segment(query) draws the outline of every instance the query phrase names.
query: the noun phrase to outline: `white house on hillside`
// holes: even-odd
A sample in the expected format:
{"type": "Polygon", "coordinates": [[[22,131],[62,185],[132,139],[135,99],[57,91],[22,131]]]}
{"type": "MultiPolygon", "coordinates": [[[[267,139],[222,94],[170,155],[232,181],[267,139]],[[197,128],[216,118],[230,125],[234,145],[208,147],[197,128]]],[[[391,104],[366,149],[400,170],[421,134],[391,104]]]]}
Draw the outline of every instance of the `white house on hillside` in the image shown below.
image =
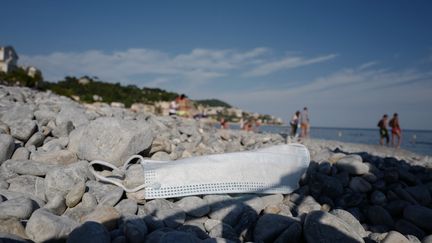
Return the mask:
{"type": "Polygon", "coordinates": [[[2,71],[6,73],[16,68],[17,68],[17,64],[18,56],[13,47],[11,46],[0,46],[0,71],[2,71]]]}

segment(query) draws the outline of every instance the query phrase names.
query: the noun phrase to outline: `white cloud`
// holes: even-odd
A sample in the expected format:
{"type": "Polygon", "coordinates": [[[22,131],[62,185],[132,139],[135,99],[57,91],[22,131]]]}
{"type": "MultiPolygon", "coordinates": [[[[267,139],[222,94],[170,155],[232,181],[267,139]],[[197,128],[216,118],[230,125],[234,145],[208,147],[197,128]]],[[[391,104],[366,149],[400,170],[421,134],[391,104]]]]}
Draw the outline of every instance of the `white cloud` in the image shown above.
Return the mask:
{"type": "Polygon", "coordinates": [[[91,50],[83,52],[56,52],[51,54],[30,56],[22,55],[21,59],[24,64],[37,66],[41,69],[46,79],[53,81],[60,80],[67,76],[80,76],[84,75],[95,76],[107,81],[133,83],[140,81],[146,84],[159,78],[163,78],[172,82],[180,81],[192,83],[202,83],[232,74],[239,76],[249,68],[251,76],[262,76],[282,69],[299,67],[325,61],[334,58],[334,54],[309,58],[299,56],[293,57],[286,57],[278,61],[274,61],[274,53],[267,47],[258,47],[249,50],[241,51],[233,49],[206,49],[198,48],[186,53],[174,55],[158,50],[134,48],[123,51],[107,52],[96,50],[91,50]]]}
{"type": "Polygon", "coordinates": [[[338,55],[335,54],[330,54],[328,55],[315,57],[313,58],[306,58],[298,56],[288,56],[276,61],[264,63],[245,73],[245,76],[262,76],[267,75],[271,73],[283,70],[290,69],[318,63],[326,61],[333,59],[338,55]]]}
{"type": "Polygon", "coordinates": [[[78,76],[83,75],[97,76],[105,80],[112,81],[129,82],[134,81],[131,77],[141,76],[146,78],[146,75],[175,76],[175,79],[204,80],[212,79],[223,76],[231,70],[241,68],[248,65],[251,65],[262,62],[259,57],[269,52],[268,48],[260,47],[245,51],[241,51],[225,49],[221,50],[201,49],[195,49],[188,53],[175,55],[171,55],[163,51],[147,49],[130,49],[123,51],[117,51],[109,53],[96,50],[91,50],[79,53],[69,52],[57,52],[47,55],[42,55],[30,56],[22,55],[21,59],[24,64],[29,65],[34,65],[40,68],[48,80],[59,80],[68,75],[78,76]]]}

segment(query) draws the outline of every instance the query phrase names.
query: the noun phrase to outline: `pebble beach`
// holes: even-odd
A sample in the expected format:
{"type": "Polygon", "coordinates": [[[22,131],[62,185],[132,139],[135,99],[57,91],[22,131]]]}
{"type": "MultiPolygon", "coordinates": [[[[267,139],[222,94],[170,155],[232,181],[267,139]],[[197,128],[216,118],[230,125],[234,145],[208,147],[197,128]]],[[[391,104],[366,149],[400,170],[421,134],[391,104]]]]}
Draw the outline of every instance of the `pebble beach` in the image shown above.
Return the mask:
{"type": "MultiPolygon", "coordinates": [[[[155,115],[101,103],[81,104],[68,98],[27,88],[0,86],[0,242],[207,242],[393,242],[432,242],[432,158],[400,149],[379,146],[310,139],[300,141],[310,151],[311,161],[306,173],[300,179],[298,189],[290,194],[240,194],[202,195],[174,198],[146,200],[141,192],[127,193],[115,185],[100,182],[89,172],[88,163],[94,160],[104,160],[119,168],[132,155],[138,154],[153,160],[176,160],[195,156],[252,150],[292,142],[279,134],[246,132],[237,130],[221,130],[202,121],[155,115]]],[[[138,185],[143,181],[141,165],[132,165],[124,176],[125,184],[138,185]]],[[[112,177],[113,171],[105,170],[101,174],[112,177]]]]}

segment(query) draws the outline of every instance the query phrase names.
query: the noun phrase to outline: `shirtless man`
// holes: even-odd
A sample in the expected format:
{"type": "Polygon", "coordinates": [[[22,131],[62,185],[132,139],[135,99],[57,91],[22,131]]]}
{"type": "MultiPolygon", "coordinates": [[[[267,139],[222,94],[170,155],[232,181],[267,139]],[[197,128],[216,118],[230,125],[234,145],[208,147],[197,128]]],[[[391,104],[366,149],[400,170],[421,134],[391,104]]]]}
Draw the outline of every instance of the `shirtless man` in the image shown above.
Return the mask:
{"type": "Polygon", "coordinates": [[[390,144],[389,143],[389,136],[387,128],[387,121],[388,115],[386,114],[384,114],[381,120],[380,120],[378,124],[380,135],[380,144],[383,145],[384,145],[384,137],[386,140],[386,145],[390,144]]]}

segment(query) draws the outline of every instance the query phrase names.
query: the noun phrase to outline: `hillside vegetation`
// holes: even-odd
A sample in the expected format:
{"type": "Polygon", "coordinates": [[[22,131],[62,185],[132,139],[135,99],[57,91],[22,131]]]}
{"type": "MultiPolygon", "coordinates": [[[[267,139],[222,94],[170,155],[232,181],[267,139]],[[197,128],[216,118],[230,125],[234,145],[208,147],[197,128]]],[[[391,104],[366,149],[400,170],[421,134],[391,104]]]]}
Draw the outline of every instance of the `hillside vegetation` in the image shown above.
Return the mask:
{"type": "MultiPolygon", "coordinates": [[[[78,78],[74,77],[66,77],[62,80],[57,82],[51,82],[43,81],[42,76],[29,77],[24,69],[18,68],[17,70],[7,73],[0,72],[0,84],[9,85],[9,86],[16,85],[34,88],[41,90],[50,90],[57,94],[69,97],[77,96],[80,101],[90,103],[100,99],[104,102],[110,103],[113,102],[122,102],[126,107],[130,107],[134,103],[140,103],[151,104],[160,101],[170,101],[175,99],[180,94],[157,88],[150,88],[146,87],[140,88],[135,85],[128,85],[124,86],[119,83],[111,83],[93,79],[89,77],[78,78]]],[[[221,106],[229,108],[231,106],[225,102],[215,99],[210,99],[206,100],[194,101],[205,106],[221,106]]]]}

